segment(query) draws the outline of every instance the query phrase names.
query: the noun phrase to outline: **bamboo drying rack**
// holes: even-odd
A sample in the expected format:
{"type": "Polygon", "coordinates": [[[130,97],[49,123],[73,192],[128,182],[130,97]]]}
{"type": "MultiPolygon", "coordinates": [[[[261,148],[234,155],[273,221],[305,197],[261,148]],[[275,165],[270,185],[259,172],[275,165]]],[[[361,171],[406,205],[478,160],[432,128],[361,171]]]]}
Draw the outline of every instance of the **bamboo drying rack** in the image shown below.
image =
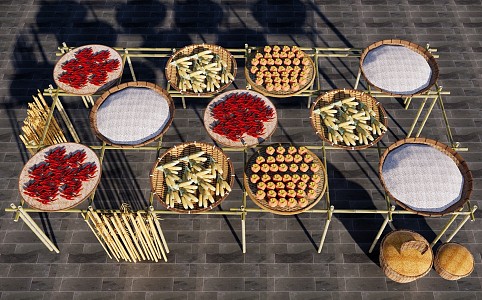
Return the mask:
{"type": "MultiPolygon", "coordinates": [[[[325,207],[320,209],[310,209],[304,213],[324,214],[326,217],[318,250],[321,253],[333,214],[379,214],[384,215],[384,220],[369,250],[371,254],[388,223],[392,221],[394,215],[414,215],[414,212],[403,210],[397,210],[385,192],[386,209],[336,209],[330,202],[329,185],[325,195],[325,207]]],[[[79,137],[73,125],[63,107],[60,97],[77,96],[51,86],[39,93],[39,97],[49,96],[52,100],[41,139],[38,143],[25,143],[26,148],[33,154],[45,145],[46,138],[51,130],[50,125],[55,123],[54,111],[57,109],[65,125],[74,141],[80,143],[79,137]]],[[[413,132],[428,99],[433,99],[419,127],[416,137],[420,135],[424,126],[436,103],[438,103],[442,113],[446,127],[446,134],[451,146],[457,151],[468,151],[468,149],[460,147],[459,143],[454,141],[443,103],[442,95],[450,95],[448,91],[442,91],[442,87],[435,83],[435,90],[430,90],[422,95],[417,95],[405,100],[405,109],[409,107],[412,98],[419,98],[423,99],[407,136],[410,137],[413,132]]],[[[132,78],[136,82],[136,78],[131,58],[168,58],[177,50],[172,48],[113,48],[121,53],[122,59],[122,72],[128,64],[132,78]]],[[[299,47],[314,59],[315,70],[318,70],[320,58],[359,58],[362,50],[354,48],[341,48],[299,47]]],[[[243,195],[240,207],[222,211],[205,211],[198,214],[239,216],[241,220],[242,252],[246,254],[246,229],[245,225],[247,214],[253,212],[265,213],[269,211],[258,208],[247,208],[247,193],[243,185],[243,195]]],[[[432,242],[432,247],[437,243],[459,216],[463,216],[462,220],[445,241],[449,243],[469,219],[475,220],[474,213],[478,207],[468,201],[466,205],[460,209],[449,214],[450,219],[432,242]]],[[[57,248],[31,218],[27,213],[34,212],[44,212],[30,208],[23,208],[24,203],[22,199],[19,206],[13,204],[4,211],[15,212],[15,222],[21,217],[47,247],[49,250],[58,252],[57,248]]],[[[142,150],[159,151],[166,148],[162,146],[162,135],[157,146],[145,146],[137,148],[121,148],[104,143],[100,145],[90,145],[91,149],[100,150],[100,163],[102,164],[106,150],[142,150]]],[[[308,109],[311,105],[312,99],[322,93],[320,79],[318,75],[310,88],[295,97],[308,97],[308,109]]],[[[323,166],[327,169],[326,150],[339,150],[340,148],[326,145],[323,140],[320,145],[306,146],[311,150],[321,150],[323,166]]],[[[151,193],[149,201],[150,205],[146,210],[140,210],[136,213],[146,214],[150,213],[161,214],[178,214],[177,212],[162,210],[155,210],[153,206],[154,195],[151,193]]],[[[246,44],[244,48],[228,49],[236,59],[246,59],[247,53],[257,47],[251,47],[246,44]]],[[[196,98],[196,95],[184,95],[170,89],[171,85],[167,84],[167,90],[172,97],[181,98],[183,107],[186,108],[186,98],[196,98]]],[[[227,152],[243,152],[243,164],[246,165],[248,158],[248,150],[253,148],[222,148],[227,152]]],[[[84,216],[88,214],[86,209],[74,208],[58,212],[63,213],[79,213],[84,216]]],[[[378,98],[388,98],[392,96],[371,90],[369,84],[367,92],[378,98]]],[[[81,96],[86,107],[94,103],[93,96],[81,96]]],[[[63,43],[56,55],[60,56],[72,49],[63,43]]],[[[384,149],[377,142],[376,147],[369,148],[362,151],[372,151],[377,150],[380,157],[384,149]]],[[[111,210],[94,209],[98,213],[120,213],[121,209],[111,210]]],[[[360,81],[361,71],[359,71],[355,83],[355,90],[360,81]]],[[[96,191],[88,199],[92,206],[96,191]]],[[[436,49],[430,49],[427,44],[427,49],[432,52],[436,52],[436,49]]],[[[247,84],[246,89],[252,89],[247,84]]]]}

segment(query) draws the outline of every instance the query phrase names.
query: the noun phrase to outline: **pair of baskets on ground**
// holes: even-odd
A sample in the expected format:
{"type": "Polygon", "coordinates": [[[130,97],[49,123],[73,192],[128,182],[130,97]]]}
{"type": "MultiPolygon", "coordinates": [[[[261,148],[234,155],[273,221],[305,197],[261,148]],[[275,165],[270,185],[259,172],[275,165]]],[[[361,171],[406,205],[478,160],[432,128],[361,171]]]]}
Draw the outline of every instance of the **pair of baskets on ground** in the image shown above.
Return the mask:
{"type": "Polygon", "coordinates": [[[395,230],[385,236],[380,245],[380,253],[379,258],[381,267],[386,276],[394,281],[401,283],[407,283],[423,277],[428,274],[434,264],[436,272],[445,279],[450,280],[457,280],[471,274],[474,268],[474,258],[467,248],[457,243],[446,243],[439,247],[434,259],[432,248],[424,237],[417,233],[409,230],[395,230]]]}

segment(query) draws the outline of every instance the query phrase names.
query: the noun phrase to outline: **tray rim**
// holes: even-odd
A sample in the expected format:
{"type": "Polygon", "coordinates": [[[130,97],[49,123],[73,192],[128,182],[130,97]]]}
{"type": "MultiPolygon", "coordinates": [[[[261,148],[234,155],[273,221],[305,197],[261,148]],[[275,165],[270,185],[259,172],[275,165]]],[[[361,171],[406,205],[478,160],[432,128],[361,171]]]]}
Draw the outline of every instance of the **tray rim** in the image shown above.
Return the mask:
{"type": "Polygon", "coordinates": [[[149,173],[150,183],[151,192],[161,205],[167,209],[176,212],[183,214],[194,214],[209,211],[221,204],[229,195],[232,192],[225,193],[225,195],[221,197],[213,203],[210,204],[207,208],[193,209],[180,209],[173,207],[169,207],[161,197],[156,192],[153,182],[152,178],[158,164],[162,159],[165,156],[173,149],[177,148],[182,147],[186,148],[192,145],[200,145],[203,147],[215,149],[218,151],[226,158],[225,163],[227,163],[229,169],[231,174],[228,174],[230,187],[232,188],[234,184],[234,178],[235,172],[232,161],[229,157],[221,148],[209,143],[201,142],[195,142],[185,142],[174,146],[168,149],[163,153],[159,155],[149,173]]]}
{"type": "Polygon", "coordinates": [[[173,100],[169,93],[161,87],[149,82],[143,81],[134,81],[121,84],[113,87],[103,93],[96,101],[90,112],[89,117],[90,124],[91,128],[96,136],[102,141],[109,145],[115,146],[121,148],[132,148],[141,147],[146,145],[156,140],[165,134],[171,125],[173,121],[175,112],[175,108],[173,100]],[[102,134],[99,131],[97,127],[97,121],[96,117],[98,110],[103,103],[110,95],[129,87],[140,88],[148,88],[154,91],[163,96],[168,104],[170,116],[166,124],[159,134],[141,143],[135,144],[121,144],[113,142],[102,134]]]}
{"type": "Polygon", "coordinates": [[[121,54],[113,48],[105,45],[99,44],[89,44],[74,48],[67,52],[58,60],[54,66],[53,71],[53,78],[55,83],[58,87],[64,91],[74,95],[85,96],[93,95],[100,92],[103,92],[115,85],[116,81],[118,81],[122,76],[124,68],[124,64],[121,54]],[[97,47],[106,48],[103,50],[108,50],[111,54],[116,55],[115,59],[119,59],[120,66],[118,70],[115,71],[119,73],[118,76],[113,79],[102,86],[92,93],[83,92],[79,92],[80,89],[76,89],[69,86],[57,80],[56,71],[60,69],[62,64],[66,62],[66,56],[79,50],[88,47],[97,47]]]}
{"type": "Polygon", "coordinates": [[[232,66],[233,71],[232,74],[235,79],[237,71],[237,64],[236,60],[232,54],[225,48],[214,44],[203,43],[201,44],[193,44],[185,46],[178,50],[173,54],[169,58],[166,64],[165,71],[165,76],[168,84],[182,95],[188,95],[202,97],[209,97],[217,94],[221,92],[231,85],[235,80],[231,80],[223,85],[218,90],[210,92],[197,93],[188,91],[181,91],[177,85],[172,84],[171,77],[171,73],[175,73],[177,77],[177,71],[173,72],[169,71],[171,62],[177,55],[181,55],[183,51],[187,51],[189,48],[193,48],[189,51],[192,53],[195,49],[202,47],[212,48],[217,50],[221,52],[225,52],[230,59],[232,66]]]}
{"type": "MultiPolygon", "coordinates": [[[[361,150],[366,149],[375,145],[382,139],[388,130],[383,133],[367,145],[348,146],[341,144],[336,144],[332,143],[329,139],[324,136],[324,132],[320,132],[316,126],[314,122],[314,118],[318,116],[313,112],[318,104],[318,102],[323,101],[323,97],[328,95],[332,93],[345,92],[349,93],[353,97],[362,96],[366,96],[377,106],[381,113],[378,121],[382,121],[382,124],[388,129],[388,118],[387,113],[382,104],[373,96],[368,93],[359,90],[351,89],[335,89],[327,92],[317,97],[316,101],[311,105],[310,112],[310,122],[315,134],[319,137],[325,142],[331,145],[331,146],[341,148],[347,150],[361,150]]],[[[322,129],[326,127],[322,125],[322,129]]],[[[359,99],[355,99],[359,101],[359,99]]]]}
{"type": "Polygon", "coordinates": [[[81,204],[90,197],[92,193],[96,191],[101,179],[102,175],[102,165],[98,156],[91,148],[85,145],[80,143],[70,142],[60,143],[48,146],[43,148],[34,154],[27,162],[22,168],[20,173],[18,176],[18,190],[21,197],[30,207],[44,211],[48,212],[52,212],[63,211],[77,206],[81,204]],[[26,200],[31,198],[22,192],[21,183],[20,179],[22,175],[27,167],[30,161],[39,156],[47,151],[56,147],[60,147],[64,145],[74,145],[80,149],[86,149],[86,151],[90,151],[95,161],[96,165],[98,169],[98,175],[96,181],[97,181],[93,186],[91,191],[81,200],[74,201],[73,199],[68,201],[76,202],[73,204],[61,209],[42,209],[45,205],[39,202],[39,206],[31,204],[30,200],[26,200]]]}
{"type": "MultiPolygon", "coordinates": [[[[246,80],[249,85],[256,91],[266,96],[277,98],[287,98],[295,96],[300,94],[307,90],[312,86],[317,75],[317,71],[313,60],[305,51],[301,50],[306,56],[310,59],[311,65],[313,71],[313,75],[311,79],[307,83],[305,87],[295,92],[287,94],[280,94],[269,92],[265,88],[258,85],[251,79],[250,74],[249,68],[250,64],[251,64],[249,60],[253,57],[258,50],[264,48],[264,46],[259,46],[261,47],[256,47],[252,48],[251,54],[247,54],[246,59],[245,68],[244,68],[246,80]]],[[[286,45],[277,45],[281,47],[286,45]]],[[[276,45],[268,45],[272,47],[276,45]]]]}
{"type": "Polygon", "coordinates": [[[411,97],[422,94],[428,91],[437,83],[439,76],[439,69],[438,64],[435,59],[431,52],[425,48],[419,45],[412,42],[400,39],[385,39],[371,44],[365,48],[362,52],[360,57],[359,64],[360,71],[363,77],[369,85],[373,87],[377,90],[383,93],[396,97],[406,98],[411,97]],[[365,74],[363,67],[363,63],[366,56],[370,51],[383,45],[402,46],[411,50],[422,56],[426,60],[429,65],[432,72],[429,84],[425,87],[413,93],[407,94],[401,94],[387,91],[375,85],[369,80],[365,74]]]}
{"type": "Polygon", "coordinates": [[[204,112],[203,121],[205,129],[208,134],[215,142],[228,147],[253,147],[258,145],[264,142],[272,136],[277,129],[278,115],[276,108],[273,102],[269,98],[262,94],[253,90],[239,89],[224,92],[214,97],[208,104],[204,112]],[[261,142],[253,143],[248,143],[244,144],[240,141],[233,142],[230,144],[222,141],[215,136],[219,134],[213,132],[209,127],[206,121],[207,117],[213,110],[208,108],[212,105],[217,101],[218,101],[222,98],[235,93],[248,93],[255,96],[260,98],[264,101],[273,109],[274,113],[273,121],[268,122],[264,122],[263,124],[267,123],[274,122],[275,125],[270,133],[263,137],[261,142]]]}
{"type": "MultiPolygon", "coordinates": [[[[260,149],[258,149],[247,161],[243,174],[243,183],[245,187],[246,192],[251,200],[259,207],[264,210],[279,215],[296,215],[308,211],[320,202],[320,201],[325,195],[327,191],[328,179],[327,171],[322,160],[318,156],[308,149],[308,153],[312,155],[315,159],[318,159],[320,164],[320,170],[323,174],[324,177],[323,186],[319,196],[310,204],[305,207],[295,211],[288,212],[277,210],[273,208],[264,206],[254,197],[251,195],[253,194],[249,186],[248,178],[246,170],[248,169],[249,162],[253,159],[256,154],[259,154],[260,149]]],[[[293,146],[298,147],[293,144],[285,143],[276,143],[265,146],[261,148],[264,149],[270,146],[281,146],[285,147],[293,146]]]]}
{"type": "Polygon", "coordinates": [[[458,153],[449,146],[435,140],[419,137],[414,138],[405,138],[397,141],[389,146],[384,152],[380,158],[378,169],[378,173],[380,181],[385,191],[386,191],[390,198],[394,199],[399,206],[406,210],[422,216],[433,217],[440,217],[451,213],[464,206],[465,204],[470,198],[473,188],[473,179],[471,171],[470,171],[466,162],[458,153]],[[393,150],[405,144],[422,144],[430,146],[445,154],[455,162],[464,180],[462,188],[462,193],[460,199],[445,209],[438,212],[432,211],[415,210],[393,196],[387,188],[383,175],[382,168],[387,155],[393,150]]]}

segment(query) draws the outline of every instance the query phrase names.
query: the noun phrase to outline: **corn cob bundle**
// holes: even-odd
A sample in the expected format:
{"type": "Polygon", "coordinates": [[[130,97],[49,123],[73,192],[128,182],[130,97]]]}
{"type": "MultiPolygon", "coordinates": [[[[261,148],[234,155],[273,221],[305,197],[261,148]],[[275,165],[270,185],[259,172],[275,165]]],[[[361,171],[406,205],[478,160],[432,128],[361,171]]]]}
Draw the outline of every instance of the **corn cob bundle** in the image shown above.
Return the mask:
{"type": "Polygon", "coordinates": [[[227,84],[234,80],[234,76],[228,68],[228,64],[216,53],[209,49],[174,60],[170,62],[170,66],[175,66],[178,77],[177,88],[182,92],[192,92],[196,93],[215,92],[219,91],[222,85],[227,84]]]}
{"type": "Polygon", "coordinates": [[[204,151],[200,151],[156,167],[156,170],[162,171],[167,189],[164,200],[169,208],[173,208],[175,205],[182,206],[184,210],[191,210],[201,208],[207,208],[215,202],[215,196],[219,196],[223,197],[231,191],[231,187],[228,181],[223,176],[223,169],[220,164],[215,161],[215,159],[204,151]]]}
{"type": "Polygon", "coordinates": [[[387,129],[386,126],[379,121],[375,112],[363,102],[356,99],[356,97],[349,97],[344,99],[336,101],[328,105],[313,110],[313,113],[320,116],[322,123],[327,127],[327,137],[330,142],[336,145],[341,144],[348,146],[369,145],[378,137],[382,136],[387,129]]]}
{"type": "MultiPolygon", "coordinates": [[[[41,141],[45,128],[47,122],[50,109],[41,93],[39,92],[37,97],[33,95],[34,102],[28,103],[27,118],[23,121],[23,125],[21,129],[22,133],[19,137],[25,145],[39,145],[41,141]]],[[[52,117],[45,138],[42,142],[45,145],[51,145],[68,142],[62,129],[59,125],[54,115],[52,117]]],[[[28,150],[33,154],[34,154],[33,148],[28,150]]]]}

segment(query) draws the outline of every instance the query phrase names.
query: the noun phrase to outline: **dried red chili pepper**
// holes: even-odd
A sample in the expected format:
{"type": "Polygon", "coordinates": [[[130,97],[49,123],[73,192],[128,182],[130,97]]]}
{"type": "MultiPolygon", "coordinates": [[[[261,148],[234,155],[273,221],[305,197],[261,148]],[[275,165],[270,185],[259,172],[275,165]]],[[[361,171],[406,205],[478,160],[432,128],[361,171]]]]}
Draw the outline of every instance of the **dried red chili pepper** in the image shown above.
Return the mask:
{"type": "Polygon", "coordinates": [[[115,71],[120,67],[120,63],[118,59],[109,59],[111,53],[107,50],[104,50],[94,53],[91,47],[80,49],[75,55],[75,58],[67,61],[62,65],[62,70],[65,71],[58,76],[58,80],[76,89],[79,89],[85,86],[89,83],[98,86],[100,86],[106,83],[109,73],[115,71]]]}
{"type": "Polygon", "coordinates": [[[82,183],[94,177],[97,170],[96,164],[91,162],[85,163],[87,156],[84,150],[81,150],[66,154],[66,149],[62,146],[54,149],[46,154],[44,161],[32,167],[29,171],[29,177],[31,180],[25,185],[24,190],[25,194],[35,199],[44,204],[47,204],[57,200],[59,195],[68,200],[73,200],[80,195],[82,188],[82,183]]]}
{"type": "Polygon", "coordinates": [[[224,136],[231,140],[236,141],[240,139],[246,134],[255,137],[260,137],[265,132],[264,122],[270,121],[274,117],[274,112],[272,108],[266,105],[266,103],[258,97],[252,95],[247,93],[236,93],[231,95],[225,100],[217,104],[212,111],[212,116],[218,121],[213,127],[213,132],[224,136]]]}

